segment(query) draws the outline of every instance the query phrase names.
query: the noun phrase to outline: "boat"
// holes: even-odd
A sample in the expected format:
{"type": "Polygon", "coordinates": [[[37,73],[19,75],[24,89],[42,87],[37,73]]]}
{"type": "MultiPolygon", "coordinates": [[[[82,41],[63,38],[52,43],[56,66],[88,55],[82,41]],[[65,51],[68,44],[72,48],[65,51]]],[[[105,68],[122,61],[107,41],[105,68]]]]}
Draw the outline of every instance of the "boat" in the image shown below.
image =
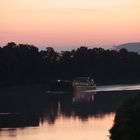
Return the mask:
{"type": "Polygon", "coordinates": [[[77,77],[79,78],[75,78],[73,81],[73,84],[74,92],[83,92],[93,90],[97,89],[96,88],[96,84],[94,83],[94,79],[93,79],[89,77],[77,77]]]}
{"type": "Polygon", "coordinates": [[[49,90],[46,91],[47,94],[55,95],[56,93],[56,95],[67,94],[71,94],[73,90],[73,85],[71,81],[67,80],[55,80],[51,82],[50,82],[49,86],[49,90]]]}

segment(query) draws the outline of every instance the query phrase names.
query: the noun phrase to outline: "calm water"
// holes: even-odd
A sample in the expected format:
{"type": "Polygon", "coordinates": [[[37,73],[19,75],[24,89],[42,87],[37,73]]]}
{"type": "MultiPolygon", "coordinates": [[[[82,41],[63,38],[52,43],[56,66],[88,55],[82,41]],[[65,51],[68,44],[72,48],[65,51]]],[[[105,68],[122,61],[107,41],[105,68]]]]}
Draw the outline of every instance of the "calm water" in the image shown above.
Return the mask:
{"type": "Polygon", "coordinates": [[[97,92],[88,92],[84,94],[75,93],[74,95],[61,95],[55,96],[45,95],[45,87],[35,87],[17,88],[3,89],[1,90],[0,107],[0,140],[62,140],[109,140],[109,130],[113,124],[113,120],[115,115],[115,111],[122,102],[140,92],[138,91],[135,92],[128,89],[135,89],[139,90],[140,85],[126,85],[124,86],[118,85],[114,86],[99,87],[97,92]]]}

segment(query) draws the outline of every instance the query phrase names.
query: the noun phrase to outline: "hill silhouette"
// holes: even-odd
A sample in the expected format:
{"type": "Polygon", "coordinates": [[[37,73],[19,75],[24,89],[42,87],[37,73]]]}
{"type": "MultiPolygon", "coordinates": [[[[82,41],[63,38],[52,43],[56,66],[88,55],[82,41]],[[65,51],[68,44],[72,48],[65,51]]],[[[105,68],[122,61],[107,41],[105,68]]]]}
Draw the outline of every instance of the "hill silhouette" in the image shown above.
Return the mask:
{"type": "Polygon", "coordinates": [[[135,42],[133,43],[127,43],[116,46],[115,46],[118,51],[123,48],[124,48],[131,52],[136,52],[140,54],[140,42],[135,42]]]}

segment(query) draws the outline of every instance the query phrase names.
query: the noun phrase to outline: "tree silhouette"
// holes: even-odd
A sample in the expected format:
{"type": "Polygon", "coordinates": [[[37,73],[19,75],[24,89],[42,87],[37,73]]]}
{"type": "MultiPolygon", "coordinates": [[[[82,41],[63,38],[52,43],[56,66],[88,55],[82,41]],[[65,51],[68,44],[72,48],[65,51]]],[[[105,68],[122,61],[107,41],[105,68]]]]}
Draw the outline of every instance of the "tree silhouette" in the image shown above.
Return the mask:
{"type": "Polygon", "coordinates": [[[121,83],[140,82],[140,55],[133,52],[129,52],[125,49],[121,49],[120,51],[112,50],[110,49],[106,50],[102,48],[88,48],[82,45],[80,48],[74,49],[70,51],[63,51],[59,53],[55,51],[52,47],[47,47],[46,50],[40,50],[36,47],[32,45],[24,44],[17,44],[13,42],[9,42],[5,47],[0,48],[0,85],[13,84],[24,84],[48,82],[54,79],[67,79],[71,80],[76,77],[83,76],[90,76],[94,78],[97,84],[117,83],[121,83]]]}

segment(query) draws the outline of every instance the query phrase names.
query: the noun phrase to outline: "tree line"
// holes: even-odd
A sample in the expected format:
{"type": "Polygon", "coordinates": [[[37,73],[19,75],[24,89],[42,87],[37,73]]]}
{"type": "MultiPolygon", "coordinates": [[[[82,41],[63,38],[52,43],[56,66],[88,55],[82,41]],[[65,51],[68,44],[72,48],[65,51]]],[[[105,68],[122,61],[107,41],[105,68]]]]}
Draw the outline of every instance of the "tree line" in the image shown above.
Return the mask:
{"type": "Polygon", "coordinates": [[[66,79],[71,80],[76,77],[87,76],[93,77],[97,84],[119,83],[140,82],[140,54],[133,52],[129,52],[124,48],[119,51],[113,49],[93,48],[88,48],[84,46],[74,49],[70,51],[66,51],[56,52],[52,47],[48,47],[44,50],[39,50],[36,46],[25,44],[18,44],[11,42],[6,45],[0,48],[0,85],[26,84],[37,83],[45,83],[55,79],[66,79]]]}

